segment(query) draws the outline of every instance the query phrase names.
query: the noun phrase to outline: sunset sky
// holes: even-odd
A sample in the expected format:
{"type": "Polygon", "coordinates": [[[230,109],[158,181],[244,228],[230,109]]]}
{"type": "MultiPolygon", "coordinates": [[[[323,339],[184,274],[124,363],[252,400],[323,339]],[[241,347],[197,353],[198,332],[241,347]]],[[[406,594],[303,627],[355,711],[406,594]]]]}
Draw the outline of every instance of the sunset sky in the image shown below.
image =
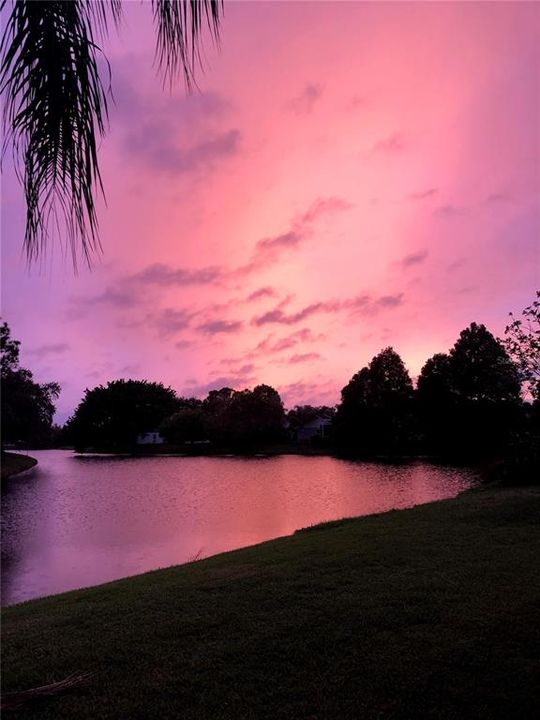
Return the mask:
{"type": "Polygon", "coordinates": [[[154,38],[149,4],[125,3],[125,23],[105,46],[111,62],[115,100],[100,157],[107,202],[99,207],[103,251],[90,270],[81,265],[78,276],[53,242],[43,263],[28,270],[21,251],[24,223],[23,195],[7,164],[2,191],[3,315],[22,344],[21,361],[42,382],[56,379],[63,386],[56,421],[64,422],[87,388],[119,377],[162,381],[184,395],[200,395],[225,385],[241,389],[263,382],[277,388],[286,403],[336,404],[341,387],[384,346],[393,345],[414,377],[430,354],[448,350],[463,327],[476,320],[501,335],[510,311],[521,312],[540,285],[540,3],[239,3],[227,1],[220,50],[206,42],[205,73],[199,73],[199,91],[187,96],[181,83],[172,94],[163,90],[153,63],[154,38]]]}

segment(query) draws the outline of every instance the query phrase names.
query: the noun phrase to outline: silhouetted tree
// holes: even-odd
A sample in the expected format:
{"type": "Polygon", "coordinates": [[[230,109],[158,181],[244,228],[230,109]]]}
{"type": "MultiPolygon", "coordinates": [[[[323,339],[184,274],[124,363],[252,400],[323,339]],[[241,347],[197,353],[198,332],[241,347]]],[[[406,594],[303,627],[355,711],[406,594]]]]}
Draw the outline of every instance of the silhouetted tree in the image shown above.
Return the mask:
{"type": "Polygon", "coordinates": [[[520,382],[517,368],[501,343],[484,326],[473,323],[461,332],[459,338],[450,352],[450,362],[453,387],[459,398],[468,401],[487,401],[491,402],[520,401],[520,382]]]}
{"type": "Polygon", "coordinates": [[[204,440],[208,439],[209,427],[208,417],[204,410],[201,401],[197,406],[183,406],[173,414],[165,419],[159,427],[160,433],[168,443],[177,444],[182,444],[187,441],[204,440]]]}
{"type": "Polygon", "coordinates": [[[369,454],[377,453],[388,454],[405,452],[411,449],[414,436],[412,408],[413,390],[412,382],[401,358],[392,348],[388,347],[375,356],[367,367],[360,369],[342,390],[342,400],[337,411],[335,423],[336,442],[349,450],[369,454]]]}
{"type": "Polygon", "coordinates": [[[483,325],[473,324],[463,330],[449,354],[436,354],[426,362],[418,378],[417,391],[417,408],[426,443],[426,450],[440,454],[463,457],[490,454],[509,439],[511,432],[518,427],[522,419],[519,376],[517,369],[502,344],[483,325]]]}
{"type": "MultiPolygon", "coordinates": [[[[75,263],[79,251],[87,259],[99,245],[97,217],[94,202],[95,190],[102,188],[97,155],[99,139],[105,132],[107,123],[107,96],[110,90],[100,77],[98,59],[104,55],[97,42],[106,35],[110,23],[118,28],[122,15],[122,0],[13,0],[11,14],[5,23],[1,46],[0,88],[4,98],[6,130],[12,141],[16,165],[24,188],[27,211],[26,217],[25,248],[29,260],[36,258],[42,250],[48,234],[49,223],[54,227],[62,214],[65,220],[65,231],[75,263]]],[[[157,35],[156,57],[164,78],[171,83],[176,76],[183,74],[189,89],[193,84],[195,69],[200,60],[198,46],[203,26],[208,28],[213,39],[218,40],[223,0],[151,0],[157,35]]],[[[0,5],[5,9],[5,0],[0,5]]]]}
{"type": "Polygon", "coordinates": [[[278,392],[270,386],[262,384],[257,386],[252,390],[245,390],[234,393],[228,414],[228,418],[234,442],[238,445],[251,445],[257,443],[270,443],[282,439],[284,435],[285,415],[283,404],[278,392]]]}
{"type": "Polygon", "coordinates": [[[133,380],[117,380],[90,390],[86,390],[83,399],[67,424],[67,436],[77,450],[93,449],[115,451],[124,451],[132,449],[139,434],[156,430],[164,419],[174,413],[179,408],[179,402],[174,390],[159,383],[133,380]]]}
{"type": "Polygon", "coordinates": [[[507,351],[515,362],[518,368],[521,381],[526,384],[526,389],[535,400],[540,400],[540,291],[536,292],[536,300],[523,310],[521,319],[516,318],[510,313],[512,321],[505,329],[505,339],[504,343],[507,351]]]}
{"type": "Polygon", "coordinates": [[[59,397],[60,385],[54,382],[43,384],[36,383],[31,372],[19,366],[19,342],[11,338],[9,326],[4,322],[0,327],[0,351],[1,385],[2,394],[1,405],[2,443],[23,443],[38,446],[49,443],[55,407],[54,401],[59,397]]]}

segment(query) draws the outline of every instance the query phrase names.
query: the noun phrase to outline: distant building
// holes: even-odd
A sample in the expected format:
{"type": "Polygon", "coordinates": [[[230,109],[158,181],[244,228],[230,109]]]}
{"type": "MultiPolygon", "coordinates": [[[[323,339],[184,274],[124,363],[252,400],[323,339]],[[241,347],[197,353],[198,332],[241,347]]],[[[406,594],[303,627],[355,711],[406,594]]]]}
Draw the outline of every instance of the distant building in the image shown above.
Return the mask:
{"type": "Polygon", "coordinates": [[[163,438],[158,431],[153,431],[145,433],[137,435],[137,445],[159,445],[165,443],[163,438]]]}
{"type": "Polygon", "coordinates": [[[326,438],[327,429],[330,425],[332,421],[330,418],[322,416],[318,416],[298,429],[296,435],[298,442],[304,442],[312,440],[314,438],[326,438]]]}

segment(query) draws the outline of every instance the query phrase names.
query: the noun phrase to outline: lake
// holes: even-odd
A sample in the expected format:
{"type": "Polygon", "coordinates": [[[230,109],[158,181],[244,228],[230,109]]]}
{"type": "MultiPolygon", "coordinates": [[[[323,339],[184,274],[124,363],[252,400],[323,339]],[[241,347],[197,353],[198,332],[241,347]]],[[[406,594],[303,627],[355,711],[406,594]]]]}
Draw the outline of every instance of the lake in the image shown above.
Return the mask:
{"type": "Polygon", "coordinates": [[[327,457],[283,456],[268,458],[208,457],[150,457],[146,458],[80,457],[67,450],[31,451],[40,463],[36,468],[3,484],[2,493],[2,604],[9,604],[81,587],[85,587],[268,540],[320,522],[349,516],[364,515],[455,496],[475,482],[471,470],[437,466],[422,462],[399,465],[357,462],[327,457]]]}

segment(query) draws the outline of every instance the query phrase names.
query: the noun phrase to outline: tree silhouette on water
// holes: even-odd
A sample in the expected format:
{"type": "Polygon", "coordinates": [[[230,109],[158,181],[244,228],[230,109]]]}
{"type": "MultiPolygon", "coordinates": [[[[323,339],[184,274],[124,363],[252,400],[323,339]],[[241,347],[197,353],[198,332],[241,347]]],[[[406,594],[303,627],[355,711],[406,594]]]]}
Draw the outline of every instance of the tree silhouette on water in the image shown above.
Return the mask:
{"type": "MultiPolygon", "coordinates": [[[[23,186],[26,202],[26,227],[24,243],[29,262],[41,256],[51,229],[63,226],[75,266],[80,253],[87,261],[100,246],[94,198],[96,190],[103,190],[98,162],[97,145],[107,126],[107,98],[111,82],[104,83],[100,75],[99,59],[105,55],[97,43],[106,36],[109,26],[119,27],[122,16],[122,0],[13,0],[11,13],[5,24],[0,48],[1,56],[0,88],[5,100],[4,113],[6,136],[13,146],[17,174],[23,186]]],[[[182,73],[189,90],[194,84],[195,69],[200,62],[199,45],[203,27],[217,42],[222,11],[222,0],[151,0],[157,35],[156,58],[165,82],[171,83],[182,73]]],[[[5,10],[8,0],[0,0],[0,9],[5,10]]]]}

